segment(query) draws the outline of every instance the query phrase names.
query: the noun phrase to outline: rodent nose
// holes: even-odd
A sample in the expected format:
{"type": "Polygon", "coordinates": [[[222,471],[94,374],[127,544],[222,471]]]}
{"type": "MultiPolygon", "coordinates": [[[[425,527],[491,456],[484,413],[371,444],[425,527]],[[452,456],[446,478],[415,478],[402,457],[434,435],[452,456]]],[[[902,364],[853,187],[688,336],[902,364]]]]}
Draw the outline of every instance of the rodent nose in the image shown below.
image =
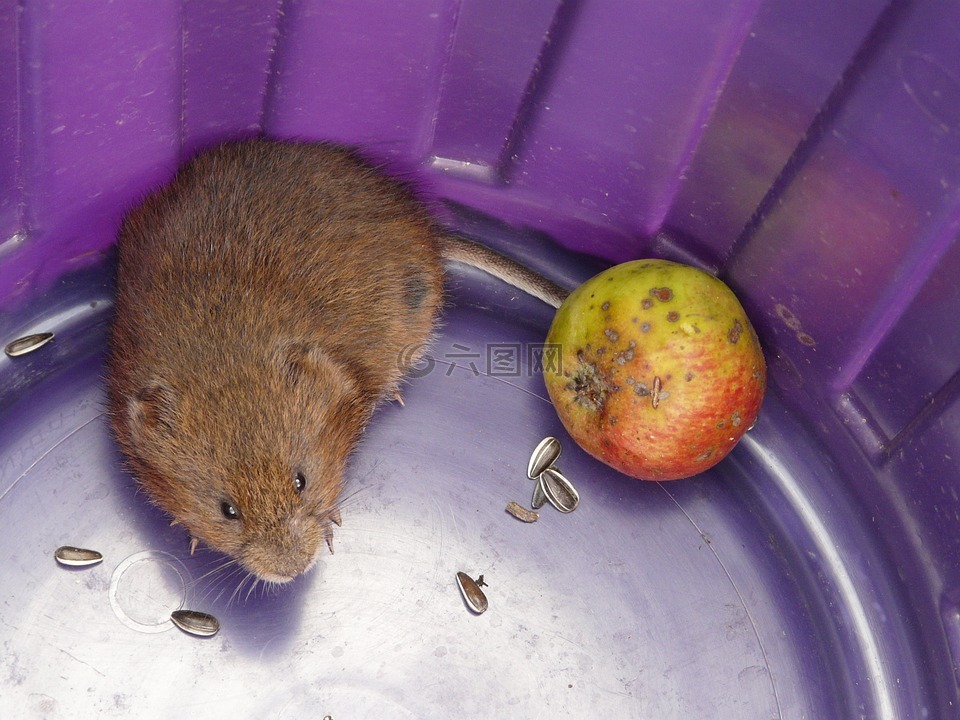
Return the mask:
{"type": "Polygon", "coordinates": [[[281,533],[270,533],[260,542],[251,543],[245,556],[245,564],[249,570],[261,579],[276,583],[286,583],[309,570],[316,561],[321,542],[321,535],[290,523],[281,533]]]}
{"type": "Polygon", "coordinates": [[[279,584],[285,584],[308,571],[314,564],[316,557],[316,553],[310,554],[299,553],[294,556],[283,555],[275,553],[258,553],[257,559],[252,562],[248,563],[248,568],[260,579],[279,584]]]}

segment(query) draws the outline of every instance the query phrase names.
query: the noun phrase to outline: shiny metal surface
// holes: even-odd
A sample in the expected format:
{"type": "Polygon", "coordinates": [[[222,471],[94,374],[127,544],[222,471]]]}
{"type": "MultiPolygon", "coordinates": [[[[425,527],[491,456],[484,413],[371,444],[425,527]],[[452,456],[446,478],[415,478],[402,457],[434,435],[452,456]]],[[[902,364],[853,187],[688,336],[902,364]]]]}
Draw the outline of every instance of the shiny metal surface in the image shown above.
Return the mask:
{"type": "Polygon", "coordinates": [[[953,719],[960,704],[960,331],[960,242],[960,5],[932,0],[689,3],[314,0],[225,2],[7,0],[0,13],[0,344],[36,332],[55,331],[57,340],[19,359],[0,354],[0,662],[0,713],[26,717],[322,717],[770,718],[953,719]],[[110,273],[101,267],[123,211],[196,150],[225,139],[262,133],[272,137],[333,140],[362,146],[374,160],[408,177],[460,228],[571,287],[588,276],[588,257],[564,258],[557,245],[612,262],[646,256],[680,260],[718,273],[741,298],[768,355],[771,389],[759,422],[731,456],[702,478],[660,485],[629,481],[584,456],[558,426],[535,376],[473,372],[491,341],[495,353],[542,342],[550,314],[506,288],[458,275],[430,374],[409,382],[406,407],[383,407],[354,461],[335,555],[283,593],[250,593],[209,551],[190,556],[189,540],[144,502],[117,459],[102,413],[99,357],[111,294],[110,273]],[[531,447],[549,433],[565,442],[563,467],[584,497],[578,512],[523,525],[503,512],[504,502],[530,491],[523,474],[531,447]],[[486,573],[491,608],[479,619],[466,613],[450,579],[459,568],[486,573]],[[182,637],[169,620],[180,606],[210,610],[223,622],[221,633],[200,643],[182,637]],[[60,568],[51,555],[64,542],[99,549],[105,560],[92,568],[60,568]]]}
{"type": "Polygon", "coordinates": [[[461,359],[464,346],[481,353],[488,342],[539,342],[550,316],[539,305],[463,275],[454,279],[455,295],[433,352],[433,370],[407,383],[405,407],[385,406],[374,420],[350,470],[336,555],[323,555],[314,571],[283,589],[249,591],[215,553],[201,548],[191,557],[187,535],[143,500],[116,453],[103,412],[100,356],[108,307],[63,330],[64,345],[77,350],[48,370],[29,395],[5,407],[0,424],[0,543],[8,557],[0,598],[4,611],[0,639],[8,672],[0,677],[0,695],[31,715],[86,717],[101,713],[149,718],[201,712],[207,717],[293,717],[324,712],[335,717],[596,717],[638,718],[753,717],[837,717],[853,691],[842,686],[853,658],[883,658],[895,633],[870,618],[897,619],[896,599],[861,580],[833,596],[833,578],[858,576],[841,557],[821,560],[815,548],[830,545],[844,501],[834,490],[823,496],[825,474],[795,429],[778,430],[770,421],[783,415],[774,397],[746,444],[705,477],[669,484],[643,483],[611,472],[567,441],[563,469],[576,479],[584,501],[576,514],[548,514],[532,525],[517,522],[502,510],[511,497],[530,491],[525,472],[531,446],[547,435],[565,436],[535,372],[505,379],[477,372],[461,359]],[[169,618],[178,608],[201,608],[219,618],[221,631],[203,642],[186,643],[169,618]],[[489,608],[481,617],[466,612],[451,580],[460,569],[484,575],[489,608]],[[99,548],[106,559],[94,567],[72,570],[50,560],[54,548],[67,543],[99,548]],[[852,607],[863,620],[852,636],[836,620],[852,607]],[[808,458],[798,475],[791,453],[808,458]],[[841,683],[831,695],[819,693],[829,683],[841,683]]]}

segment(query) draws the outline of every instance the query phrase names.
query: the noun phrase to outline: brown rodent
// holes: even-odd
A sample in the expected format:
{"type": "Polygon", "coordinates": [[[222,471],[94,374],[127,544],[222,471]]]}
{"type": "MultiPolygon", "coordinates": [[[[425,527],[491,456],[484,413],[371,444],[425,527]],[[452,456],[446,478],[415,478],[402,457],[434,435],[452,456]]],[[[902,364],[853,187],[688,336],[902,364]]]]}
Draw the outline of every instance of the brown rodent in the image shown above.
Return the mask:
{"type": "Polygon", "coordinates": [[[325,541],[330,544],[347,461],[379,402],[398,396],[404,373],[418,361],[433,332],[442,304],[443,259],[472,263],[557,307],[566,292],[533,272],[476,244],[452,236],[435,223],[407,187],[369,166],[352,150],[328,144],[255,140],[226,144],[197,156],[125,218],[118,238],[118,287],[107,368],[108,408],[115,435],[146,494],[197,540],[228,555],[259,579],[283,584],[311,567],[325,541]]]}

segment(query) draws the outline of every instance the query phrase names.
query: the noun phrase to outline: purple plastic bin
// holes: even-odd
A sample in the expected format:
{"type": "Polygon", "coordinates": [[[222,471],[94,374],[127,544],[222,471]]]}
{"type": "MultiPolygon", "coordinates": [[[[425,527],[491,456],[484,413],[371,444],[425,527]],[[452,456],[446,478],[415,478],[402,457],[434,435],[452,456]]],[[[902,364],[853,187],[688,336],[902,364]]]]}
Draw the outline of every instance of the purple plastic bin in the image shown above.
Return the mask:
{"type": "Polygon", "coordinates": [[[0,341],[50,329],[56,340],[27,357],[0,357],[0,703],[4,717],[627,718],[935,719],[960,717],[960,375],[960,4],[926,0],[707,1],[415,0],[124,0],[3,0],[0,6],[0,341]],[[457,269],[429,370],[409,380],[403,406],[382,407],[353,462],[336,547],[310,574],[280,590],[250,592],[211,550],[190,556],[188,538],[137,492],[107,429],[101,373],[112,295],[111,248],[122,213],[195,151],[225,139],[258,135],[350,143],[415,182],[450,226],[516,257],[571,288],[612,262],[653,255],[715,271],[740,295],[767,351],[771,386],[758,423],[728,458],[702,476],[669,484],[624,478],[581,452],[559,425],[534,364],[552,315],[548,307],[477,273],[457,269]],[[507,501],[528,502],[527,457],[546,434],[562,441],[561,467],[581,491],[581,506],[568,516],[548,510],[531,526],[504,513],[507,501]],[[181,606],[216,614],[224,629],[210,640],[194,639],[172,628],[168,613],[181,606]],[[456,572],[485,576],[490,610],[474,617],[457,594],[456,572]],[[52,551],[64,544],[95,548],[106,556],[97,567],[70,570],[55,565],[52,551]],[[514,348],[516,363],[504,372],[502,349],[514,348]]]}

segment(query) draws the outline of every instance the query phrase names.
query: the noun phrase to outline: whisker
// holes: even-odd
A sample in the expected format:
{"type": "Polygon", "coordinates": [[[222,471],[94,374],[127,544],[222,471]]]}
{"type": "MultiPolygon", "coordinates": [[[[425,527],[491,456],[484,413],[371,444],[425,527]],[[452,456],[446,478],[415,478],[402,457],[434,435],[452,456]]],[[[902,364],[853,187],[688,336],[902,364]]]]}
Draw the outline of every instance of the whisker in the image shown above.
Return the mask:
{"type": "MultiPolygon", "coordinates": [[[[227,583],[233,580],[239,573],[245,573],[244,569],[238,565],[236,567],[232,568],[230,573],[225,577],[220,591],[217,596],[217,602],[231,586],[227,583]]],[[[229,607],[232,602],[233,597],[246,579],[246,573],[241,577],[240,584],[231,593],[226,602],[226,606],[229,607]]]]}
{"type": "Polygon", "coordinates": [[[213,575],[233,565],[237,565],[239,561],[229,558],[224,558],[224,559],[194,579],[191,583],[195,585],[213,575]]]}
{"type": "Polygon", "coordinates": [[[249,599],[251,595],[256,589],[260,581],[259,577],[254,579],[249,588],[243,602],[246,603],[249,599]]]}
{"type": "Polygon", "coordinates": [[[215,582],[208,583],[205,591],[202,597],[205,599],[211,595],[215,590],[220,589],[214,601],[215,602],[219,601],[223,594],[225,586],[231,577],[235,576],[237,572],[242,571],[238,563],[234,561],[228,561],[214,568],[202,577],[212,576],[216,573],[215,582]]]}
{"type": "Polygon", "coordinates": [[[192,584],[196,585],[230,567],[238,564],[238,560],[217,553],[216,555],[212,555],[198,563],[203,572],[192,580],[192,584]]]}
{"type": "Polygon", "coordinates": [[[343,495],[342,494],[336,505],[339,510],[349,509],[359,503],[365,493],[366,494],[370,489],[361,487],[355,489],[349,493],[343,495]]]}
{"type": "Polygon", "coordinates": [[[249,577],[245,575],[240,581],[235,588],[228,598],[226,604],[228,608],[232,606],[233,602],[238,595],[249,577]]]}

